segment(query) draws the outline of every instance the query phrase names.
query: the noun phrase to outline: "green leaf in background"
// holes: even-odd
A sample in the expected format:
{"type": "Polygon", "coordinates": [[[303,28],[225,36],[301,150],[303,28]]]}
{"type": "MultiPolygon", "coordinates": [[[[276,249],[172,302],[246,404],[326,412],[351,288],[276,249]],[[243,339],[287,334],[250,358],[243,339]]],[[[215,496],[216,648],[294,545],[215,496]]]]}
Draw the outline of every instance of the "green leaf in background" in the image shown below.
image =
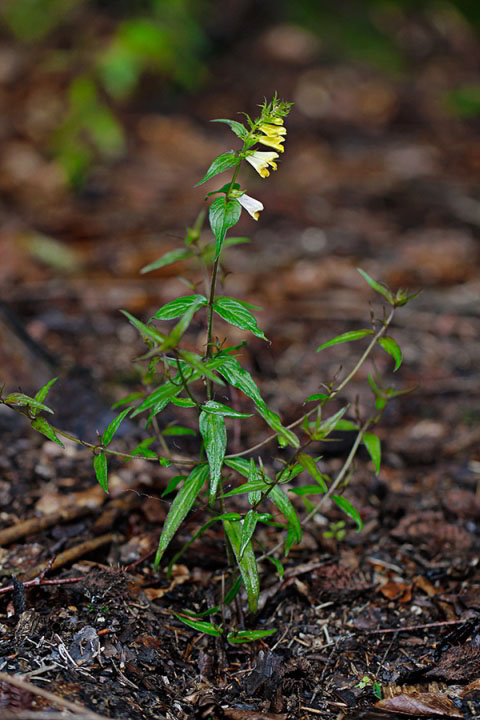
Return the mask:
{"type": "Polygon", "coordinates": [[[170,333],[168,339],[168,345],[171,347],[176,347],[181,338],[188,328],[198,308],[202,305],[206,304],[201,300],[198,301],[190,306],[190,307],[181,318],[170,333]]]}
{"type": "Polygon", "coordinates": [[[220,255],[227,231],[232,227],[238,223],[241,215],[241,206],[237,199],[228,200],[224,197],[220,197],[213,201],[209,210],[209,221],[212,232],[216,240],[215,259],[220,255]]]}
{"type": "Polygon", "coordinates": [[[212,414],[202,411],[199,418],[199,428],[203,439],[210,470],[210,478],[208,496],[210,506],[214,505],[219,484],[221,477],[221,471],[225,454],[227,442],[227,435],[224,417],[212,414]]]}
{"type": "Polygon", "coordinates": [[[182,359],[202,376],[207,377],[217,384],[224,385],[223,381],[210,369],[210,364],[207,362],[203,362],[203,358],[199,355],[187,350],[179,350],[178,352],[182,359]]]}
{"type": "Polygon", "coordinates": [[[364,433],[362,440],[371,458],[374,465],[376,474],[380,473],[381,459],[381,443],[379,437],[373,433],[364,433]]]}
{"type": "Polygon", "coordinates": [[[207,413],[219,415],[227,417],[244,418],[250,417],[253,415],[246,413],[242,413],[233,409],[228,406],[216,401],[210,400],[202,405],[202,410],[207,413]]]}
{"type": "Polygon", "coordinates": [[[237,121],[226,119],[215,119],[210,122],[215,122],[224,123],[229,125],[232,131],[237,137],[244,138],[248,135],[248,131],[243,124],[237,121]]]}
{"type": "Polygon", "coordinates": [[[182,480],[186,480],[187,476],[183,475],[179,475],[174,477],[169,480],[166,488],[161,495],[162,498],[167,495],[174,491],[182,480]]]}
{"type": "Polygon", "coordinates": [[[48,407],[35,399],[28,396],[22,393],[10,393],[5,397],[3,403],[8,404],[15,405],[19,407],[23,407],[27,406],[31,409],[32,413],[36,414],[40,411],[43,410],[52,414],[54,414],[52,410],[48,407]]]}
{"type": "Polygon", "coordinates": [[[229,297],[219,297],[214,301],[213,308],[215,312],[227,322],[244,330],[248,330],[261,339],[267,340],[263,332],[258,328],[256,319],[252,313],[241,302],[229,297]]]}
{"type": "Polygon", "coordinates": [[[184,248],[179,248],[166,253],[160,258],[139,270],[142,275],[169,265],[179,261],[194,256],[191,250],[184,248]]]}
{"type": "Polygon", "coordinates": [[[387,300],[389,304],[394,305],[395,301],[394,297],[388,288],[380,284],[371,278],[366,272],[359,268],[356,268],[370,287],[374,290],[380,294],[387,300]]]}
{"type": "Polygon", "coordinates": [[[331,416],[320,423],[311,424],[310,427],[313,433],[312,437],[316,440],[321,440],[327,437],[336,427],[338,423],[342,418],[349,406],[348,405],[342,408],[331,416]]]}
{"type": "Polygon", "coordinates": [[[181,393],[183,389],[182,385],[175,382],[168,381],[155,389],[138,407],[134,409],[131,416],[132,418],[144,411],[153,408],[155,408],[158,413],[169,403],[171,398],[181,393]]]}
{"type": "Polygon", "coordinates": [[[151,319],[167,320],[174,319],[183,315],[193,306],[197,307],[208,304],[207,298],[200,294],[195,294],[197,295],[185,296],[176,299],[164,305],[153,315],[151,319]]]}
{"type": "Polygon", "coordinates": [[[260,514],[254,510],[249,510],[244,519],[242,525],[240,548],[239,554],[241,559],[247,546],[251,540],[255,530],[260,514]]]}
{"type": "Polygon", "coordinates": [[[317,468],[315,460],[310,456],[304,453],[300,453],[297,457],[298,463],[314,478],[322,492],[326,493],[328,489],[324,480],[324,478],[317,468]]]}
{"type": "Polygon", "coordinates": [[[283,579],[285,571],[285,569],[283,565],[279,559],[269,555],[268,560],[275,566],[277,574],[281,578],[279,579],[283,579]]]}
{"type": "Polygon", "coordinates": [[[54,429],[50,425],[46,419],[42,417],[36,417],[32,422],[32,428],[46,436],[50,440],[58,444],[63,448],[65,447],[63,443],[59,440],[56,434],[54,429]]]}
{"type": "MultiPolygon", "coordinates": [[[[58,378],[53,378],[48,382],[41,388],[37,392],[34,399],[39,403],[43,403],[46,398],[51,387],[56,382],[58,378]]],[[[32,409],[32,414],[38,414],[39,410],[32,409]]]]}
{"type": "Polygon", "coordinates": [[[290,491],[298,496],[305,496],[319,494],[324,494],[326,491],[319,485],[306,485],[295,488],[292,488],[290,491]]]}
{"type": "Polygon", "coordinates": [[[198,631],[211,636],[220,637],[223,633],[222,629],[218,626],[206,621],[196,620],[192,618],[173,612],[173,613],[178,620],[190,627],[198,631]]]}
{"type": "Polygon", "coordinates": [[[191,509],[198,495],[207,481],[209,474],[209,465],[205,463],[195,467],[189,475],[183,486],[174,498],[162,530],[153,567],[158,567],[165,551],[183,521],[191,509]]]}
{"type": "Polygon", "coordinates": [[[335,430],[344,431],[355,431],[359,429],[359,424],[355,423],[352,421],[344,419],[340,419],[336,424],[335,426],[335,430]]]}
{"type": "Polygon", "coordinates": [[[236,154],[230,151],[219,155],[212,163],[203,178],[194,186],[196,187],[204,183],[219,174],[232,167],[239,165],[240,161],[236,154]]]}
{"type": "Polygon", "coordinates": [[[137,330],[140,334],[144,340],[148,339],[152,340],[162,346],[167,338],[165,334],[161,333],[151,326],[144,323],[139,320],[133,316],[127,311],[121,310],[121,312],[137,330]]]}
{"type": "Polygon", "coordinates": [[[387,404],[387,398],[384,391],[376,384],[375,380],[370,373],[368,376],[368,382],[371,389],[375,396],[375,405],[377,410],[383,410],[387,404]]]}
{"type": "Polygon", "coordinates": [[[306,398],[306,402],[315,401],[326,401],[329,399],[329,395],[328,395],[324,393],[315,393],[306,398]]]}
{"type": "Polygon", "coordinates": [[[93,459],[93,466],[97,480],[100,485],[105,492],[108,492],[108,473],[107,458],[104,452],[99,452],[98,454],[94,454],[93,459]]]}
{"type": "Polygon", "coordinates": [[[157,454],[150,449],[150,445],[155,441],[155,438],[147,438],[142,441],[132,450],[130,454],[135,455],[143,456],[144,457],[157,458],[157,454]]]}
{"type": "Polygon", "coordinates": [[[224,528],[231,545],[236,558],[247,594],[248,598],[248,608],[250,613],[256,612],[260,588],[257,564],[251,541],[248,543],[244,550],[243,555],[240,554],[242,534],[242,524],[238,521],[224,520],[224,528]]]}
{"type": "Polygon", "coordinates": [[[194,407],[197,405],[194,401],[189,398],[182,398],[174,397],[171,399],[171,403],[179,407],[189,408],[194,407]]]}
{"type": "Polygon", "coordinates": [[[299,518],[295,509],[284,491],[277,485],[271,489],[268,498],[271,500],[284,516],[288,523],[289,536],[285,544],[285,555],[287,555],[293,542],[298,543],[302,540],[302,530],[299,518]]]}
{"type": "Polygon", "coordinates": [[[392,338],[388,336],[383,337],[378,339],[378,342],[384,351],[391,355],[395,363],[394,372],[399,369],[403,361],[403,354],[401,349],[397,342],[392,338]]]}
{"type": "Polygon", "coordinates": [[[275,629],[268,630],[256,630],[252,631],[242,630],[238,631],[234,630],[228,633],[227,637],[227,641],[232,644],[239,644],[248,642],[252,642],[263,638],[268,637],[276,633],[278,631],[275,629]]]}
{"type": "Polygon", "coordinates": [[[135,392],[116,402],[111,406],[112,410],[122,406],[122,405],[129,404],[136,400],[144,397],[144,393],[140,392],[135,392]]]}
{"type": "MultiPolygon", "coordinates": [[[[247,472],[246,476],[249,482],[254,482],[257,478],[261,477],[260,471],[257,469],[255,461],[252,457],[248,463],[247,472]]],[[[260,490],[254,490],[248,493],[248,502],[252,507],[258,504],[261,500],[262,494],[260,490]]]]}
{"type": "Polygon", "coordinates": [[[118,430],[122,422],[131,410],[133,409],[129,407],[120,412],[109,424],[103,433],[102,440],[104,446],[108,446],[112,440],[114,436],[118,430]]]}
{"type": "Polygon", "coordinates": [[[357,531],[361,531],[363,529],[364,525],[363,521],[357,509],[353,506],[349,500],[342,496],[332,495],[331,498],[342,511],[347,515],[354,520],[357,526],[357,531]]]}
{"type": "Polygon", "coordinates": [[[374,334],[373,330],[369,329],[363,329],[361,330],[351,331],[341,334],[319,346],[316,350],[318,352],[328,347],[339,344],[356,340],[360,339],[366,336],[374,334]]]}
{"type": "Polygon", "coordinates": [[[196,435],[196,431],[190,428],[185,427],[181,426],[172,426],[162,430],[161,434],[165,437],[182,436],[190,435],[188,436],[196,435]]]}

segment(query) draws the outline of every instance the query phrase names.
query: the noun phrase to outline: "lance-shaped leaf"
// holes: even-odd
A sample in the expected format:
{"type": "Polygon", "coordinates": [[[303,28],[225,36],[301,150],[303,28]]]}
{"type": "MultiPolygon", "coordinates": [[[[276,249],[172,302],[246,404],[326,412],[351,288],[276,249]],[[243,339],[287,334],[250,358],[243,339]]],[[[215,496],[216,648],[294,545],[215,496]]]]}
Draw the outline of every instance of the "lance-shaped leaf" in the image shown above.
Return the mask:
{"type": "Polygon", "coordinates": [[[248,491],[248,501],[252,506],[260,502],[262,491],[266,491],[269,486],[267,483],[269,478],[262,474],[256,466],[253,458],[248,461],[243,458],[226,458],[225,464],[235,470],[240,474],[248,479],[247,483],[225,494],[224,497],[232,495],[242,494],[248,491]]]}
{"type": "Polygon", "coordinates": [[[267,424],[286,440],[286,442],[294,447],[299,447],[300,443],[295,434],[282,425],[279,416],[268,408],[251,376],[240,364],[236,358],[231,356],[223,358],[223,362],[218,369],[220,373],[227,381],[231,385],[242,391],[248,397],[253,401],[260,415],[263,417],[267,424]]]}
{"type": "Polygon", "coordinates": [[[317,352],[331,346],[360,339],[366,336],[374,334],[373,330],[369,329],[362,329],[360,330],[350,331],[337,336],[330,340],[324,343],[317,348],[317,352]]]}
{"type": "Polygon", "coordinates": [[[252,415],[248,413],[242,413],[233,409],[226,405],[216,401],[210,400],[205,403],[202,407],[202,410],[208,413],[213,414],[219,415],[227,417],[244,418],[251,417],[252,415]]]}
{"type": "Polygon", "coordinates": [[[188,328],[199,306],[206,304],[201,300],[199,300],[190,306],[178,322],[170,333],[168,339],[168,345],[175,348],[179,341],[188,328]]]}
{"type": "Polygon", "coordinates": [[[229,125],[231,129],[237,137],[244,138],[248,135],[248,131],[243,124],[237,121],[226,119],[215,119],[210,122],[215,122],[224,123],[229,125]]]}
{"type": "Polygon", "coordinates": [[[19,407],[23,407],[28,406],[32,413],[36,414],[40,411],[43,410],[52,414],[54,414],[52,410],[41,402],[22,393],[10,393],[3,400],[4,404],[9,404],[14,405],[19,407]]]}
{"type": "Polygon", "coordinates": [[[271,629],[267,630],[252,630],[254,631],[242,630],[236,631],[234,630],[228,633],[227,637],[227,641],[232,644],[239,644],[248,642],[252,642],[272,635],[276,633],[276,629],[271,629]]]}
{"type": "Polygon", "coordinates": [[[217,637],[220,637],[223,633],[222,629],[218,626],[211,623],[207,621],[196,620],[190,617],[173,612],[173,613],[178,620],[190,627],[205,634],[217,637]]]}
{"type": "Polygon", "coordinates": [[[322,492],[327,492],[328,489],[325,482],[324,477],[319,471],[316,465],[315,461],[312,457],[305,453],[300,453],[297,458],[298,463],[315,479],[319,487],[322,492]]]}
{"type": "Polygon", "coordinates": [[[58,438],[54,429],[50,425],[46,419],[42,417],[36,417],[32,422],[32,428],[46,436],[50,440],[58,444],[63,448],[65,447],[63,443],[58,438]]]}
{"type": "Polygon", "coordinates": [[[130,322],[138,331],[144,340],[147,339],[153,340],[153,341],[161,346],[163,344],[167,337],[166,335],[160,332],[151,326],[144,323],[139,320],[133,316],[127,311],[121,310],[122,314],[124,314],[130,322]]]}
{"type": "Polygon", "coordinates": [[[202,411],[199,418],[199,427],[203,440],[210,470],[210,478],[208,496],[210,506],[214,505],[219,484],[221,477],[221,471],[225,454],[227,442],[227,435],[224,417],[212,414],[202,411]]]}
{"type": "Polygon", "coordinates": [[[141,275],[172,264],[180,260],[188,258],[193,256],[192,251],[185,248],[179,248],[166,253],[160,258],[148,265],[144,267],[140,270],[141,275]]]}
{"type": "Polygon", "coordinates": [[[251,542],[248,543],[244,550],[243,555],[240,554],[242,533],[242,524],[238,521],[224,520],[224,528],[230,542],[238,564],[244,585],[247,591],[248,601],[248,608],[250,613],[256,612],[260,588],[258,570],[255,556],[251,542]]]}
{"type": "Polygon", "coordinates": [[[345,406],[328,418],[321,422],[317,422],[310,425],[310,428],[313,432],[312,438],[316,440],[321,440],[327,437],[335,428],[347,410],[349,406],[345,406]]]}
{"type": "Polygon", "coordinates": [[[363,521],[357,509],[353,506],[351,502],[344,497],[336,495],[332,495],[331,498],[342,511],[347,515],[354,520],[357,526],[357,531],[361,531],[364,525],[363,521]]]}
{"type": "MultiPolygon", "coordinates": [[[[53,378],[42,387],[38,391],[35,395],[35,400],[40,403],[43,403],[46,398],[51,387],[56,382],[58,378],[53,378]]],[[[37,415],[40,409],[33,407],[31,411],[33,415],[37,415]]]]}
{"type": "Polygon", "coordinates": [[[258,328],[256,319],[246,306],[233,298],[227,297],[220,297],[215,300],[213,307],[214,311],[228,323],[244,330],[248,330],[261,339],[267,340],[263,332],[258,328]]]}
{"type": "Polygon", "coordinates": [[[211,368],[215,366],[213,362],[204,362],[202,357],[190,351],[184,350],[179,350],[178,353],[185,362],[197,371],[200,377],[204,376],[210,379],[217,384],[224,385],[223,381],[215,374],[211,368]]]}
{"type": "Polygon", "coordinates": [[[216,240],[215,259],[220,255],[227,231],[232,227],[238,223],[241,215],[241,204],[235,199],[228,200],[224,197],[220,197],[213,201],[210,207],[209,214],[209,220],[211,229],[216,240]]]}
{"type": "Polygon", "coordinates": [[[385,336],[386,337],[379,338],[378,342],[384,351],[391,355],[395,363],[394,372],[398,370],[401,365],[403,361],[403,354],[401,349],[397,342],[391,337],[385,336]]]}
{"type": "Polygon", "coordinates": [[[381,459],[381,443],[379,437],[373,433],[364,433],[362,440],[371,458],[374,465],[376,474],[380,473],[381,459]]]}
{"type": "Polygon", "coordinates": [[[170,399],[181,393],[183,388],[180,383],[168,381],[167,382],[155,389],[132,413],[132,418],[144,411],[155,407],[155,414],[163,409],[170,401],[170,399]]]}
{"type": "Polygon", "coordinates": [[[272,488],[272,489],[267,497],[271,500],[284,516],[288,523],[288,534],[285,546],[285,555],[287,555],[293,542],[300,543],[302,536],[302,530],[299,518],[295,509],[284,491],[277,485],[272,488]]]}
{"type": "Polygon", "coordinates": [[[196,499],[206,482],[209,474],[209,468],[206,463],[197,466],[192,470],[184,484],[175,497],[173,501],[163,527],[159,542],[155,559],[154,566],[158,567],[165,551],[183,521],[193,506],[196,499]]]}
{"type": "Polygon", "coordinates": [[[395,299],[393,295],[389,289],[372,279],[363,269],[357,268],[358,271],[370,287],[378,293],[382,295],[391,305],[395,305],[395,299]]]}
{"type": "Polygon", "coordinates": [[[108,493],[108,471],[107,458],[104,452],[99,452],[98,454],[94,454],[93,459],[93,466],[97,480],[104,491],[108,493]]]}
{"type": "Polygon", "coordinates": [[[246,548],[250,542],[254,533],[257,523],[259,519],[260,515],[257,511],[253,510],[249,510],[244,519],[242,525],[241,539],[240,546],[239,554],[241,559],[246,548]]]}
{"type": "Polygon", "coordinates": [[[212,163],[203,178],[194,186],[196,187],[204,183],[210,179],[230,168],[238,165],[240,161],[236,154],[230,151],[219,155],[212,163]]]}
{"type": "Polygon", "coordinates": [[[168,320],[177,318],[183,315],[193,306],[198,307],[202,305],[206,305],[208,302],[206,297],[200,294],[197,294],[189,296],[184,296],[176,299],[164,305],[153,315],[152,319],[168,320]]]}
{"type": "Polygon", "coordinates": [[[131,410],[133,409],[129,407],[120,412],[109,424],[105,430],[102,437],[102,441],[104,446],[108,446],[112,440],[114,436],[118,430],[122,422],[131,410]]]}

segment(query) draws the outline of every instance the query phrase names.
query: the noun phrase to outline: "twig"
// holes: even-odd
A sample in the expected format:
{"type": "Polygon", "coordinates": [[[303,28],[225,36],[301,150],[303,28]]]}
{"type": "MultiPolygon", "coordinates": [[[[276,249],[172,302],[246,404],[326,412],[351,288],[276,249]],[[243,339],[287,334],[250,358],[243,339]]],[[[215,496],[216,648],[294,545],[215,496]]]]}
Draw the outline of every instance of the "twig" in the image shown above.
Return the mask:
{"type": "Polygon", "coordinates": [[[465,620],[460,620],[456,621],[441,621],[433,623],[424,624],[420,625],[408,626],[392,628],[388,628],[373,630],[359,630],[358,632],[362,634],[369,634],[367,635],[378,634],[396,633],[400,632],[409,631],[409,632],[419,630],[452,625],[461,625],[465,623],[465,620]]]}

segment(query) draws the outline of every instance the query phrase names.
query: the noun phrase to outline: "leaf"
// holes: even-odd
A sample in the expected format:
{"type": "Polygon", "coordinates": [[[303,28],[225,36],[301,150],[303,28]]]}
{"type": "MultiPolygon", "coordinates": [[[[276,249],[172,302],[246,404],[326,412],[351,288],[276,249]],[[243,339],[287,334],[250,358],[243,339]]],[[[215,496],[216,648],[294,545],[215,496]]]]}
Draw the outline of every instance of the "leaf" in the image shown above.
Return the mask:
{"type": "Polygon", "coordinates": [[[379,437],[373,433],[364,433],[362,440],[370,456],[374,465],[376,474],[380,473],[381,457],[381,443],[379,437]]]}
{"type": "Polygon", "coordinates": [[[169,335],[168,344],[169,347],[176,347],[179,341],[188,328],[198,308],[206,303],[199,301],[195,303],[188,309],[175,326],[169,335]]]}
{"type": "Polygon", "coordinates": [[[186,427],[180,426],[172,426],[163,430],[161,433],[164,437],[177,436],[196,435],[196,431],[192,429],[186,427]]]}
{"type": "Polygon", "coordinates": [[[210,506],[214,505],[218,488],[221,478],[221,471],[225,454],[227,442],[227,433],[223,416],[211,414],[201,411],[199,419],[199,427],[204,443],[210,471],[210,478],[208,494],[208,498],[210,506]]]}
{"type": "Polygon", "coordinates": [[[193,306],[199,306],[208,304],[207,298],[199,293],[191,296],[184,296],[176,299],[164,305],[153,315],[151,319],[167,320],[174,319],[183,315],[193,306]]]}
{"type": "Polygon", "coordinates": [[[211,400],[202,405],[202,410],[207,413],[219,415],[227,417],[244,418],[251,417],[253,414],[242,413],[238,411],[234,410],[228,406],[216,401],[211,400]]]}
{"type": "Polygon", "coordinates": [[[174,397],[172,398],[171,399],[171,403],[176,406],[181,407],[187,408],[196,407],[197,404],[192,400],[189,398],[182,398],[174,397]]]}
{"type": "Polygon", "coordinates": [[[392,338],[388,336],[384,336],[386,337],[379,338],[378,342],[384,351],[391,355],[395,362],[394,372],[398,370],[401,365],[403,361],[403,354],[401,349],[397,342],[392,338]]]}
{"type": "Polygon", "coordinates": [[[241,558],[248,544],[251,540],[255,530],[257,523],[259,519],[260,515],[257,511],[253,510],[249,510],[244,519],[242,524],[242,528],[239,554],[241,558]]]}
{"type": "Polygon", "coordinates": [[[232,167],[234,167],[240,164],[240,160],[235,153],[229,151],[218,156],[212,163],[204,176],[194,187],[196,187],[206,182],[217,175],[232,167]]]}
{"type": "Polygon", "coordinates": [[[46,419],[42,417],[36,417],[32,422],[32,428],[46,436],[50,440],[58,444],[63,448],[65,447],[63,443],[59,440],[56,434],[54,429],[50,425],[46,419]]]}
{"type": "Polygon", "coordinates": [[[363,269],[357,268],[358,271],[370,287],[377,292],[383,296],[391,305],[395,305],[395,299],[393,295],[389,289],[372,279],[363,269]]]}
{"type": "Polygon", "coordinates": [[[269,630],[256,630],[252,631],[242,630],[238,631],[234,630],[228,633],[227,637],[227,641],[232,644],[238,644],[242,643],[251,642],[270,636],[276,633],[278,631],[275,629],[271,629],[269,630]]]}
{"type": "Polygon", "coordinates": [[[216,241],[215,260],[219,257],[225,238],[227,231],[232,227],[238,223],[241,215],[241,206],[237,199],[228,200],[224,197],[220,197],[213,201],[209,210],[209,220],[211,229],[216,241]]]}
{"type": "MultiPolygon", "coordinates": [[[[200,377],[204,376],[221,385],[224,385],[223,381],[210,369],[209,363],[204,362],[202,357],[192,352],[185,350],[178,350],[179,354],[184,361],[199,373],[200,377]]],[[[183,387],[180,388],[182,391],[183,387]]]]}
{"type": "Polygon", "coordinates": [[[169,480],[166,488],[161,495],[162,498],[167,495],[174,491],[182,480],[186,480],[187,476],[183,475],[179,475],[174,477],[169,480]]]}
{"type": "Polygon", "coordinates": [[[328,395],[324,393],[317,393],[310,395],[306,400],[306,402],[315,401],[326,401],[329,399],[329,395],[328,395]]]}
{"type": "Polygon", "coordinates": [[[237,137],[244,138],[248,135],[248,131],[242,123],[235,121],[227,119],[215,119],[210,122],[215,122],[224,123],[229,125],[231,129],[237,137]]]}
{"type": "Polygon", "coordinates": [[[174,498],[162,530],[154,563],[154,567],[158,568],[164,553],[173,537],[183,521],[191,509],[197,497],[207,480],[209,473],[209,465],[205,463],[195,467],[189,475],[183,486],[174,498]]]}
{"type": "Polygon", "coordinates": [[[269,556],[268,559],[275,566],[278,576],[279,574],[280,579],[283,579],[284,575],[285,569],[283,565],[279,559],[271,556],[269,556]]]}
{"type": "Polygon", "coordinates": [[[116,402],[111,406],[112,410],[122,406],[123,405],[128,404],[140,398],[144,398],[144,393],[140,392],[135,392],[116,402]]]}
{"type": "MultiPolygon", "coordinates": [[[[252,457],[248,463],[247,474],[246,476],[249,482],[253,482],[259,477],[261,477],[261,474],[257,468],[255,462],[252,457]]],[[[251,506],[254,506],[260,503],[262,494],[260,490],[254,490],[248,493],[248,501],[251,506]]]]}
{"type": "Polygon", "coordinates": [[[27,406],[31,408],[35,415],[36,413],[41,410],[54,414],[52,410],[41,402],[22,393],[11,393],[6,396],[3,401],[5,405],[6,404],[17,405],[15,406],[22,407],[27,406]]]}
{"type": "Polygon", "coordinates": [[[363,329],[361,330],[350,331],[337,336],[318,347],[316,351],[318,352],[328,347],[346,342],[357,340],[369,335],[373,335],[374,331],[370,329],[363,329]]]}
{"type": "Polygon", "coordinates": [[[454,717],[462,718],[466,716],[445,693],[431,692],[415,692],[410,694],[400,694],[378,701],[375,705],[375,707],[385,711],[417,717],[427,716],[430,718],[433,716],[442,716],[447,718],[454,717]]]}
{"type": "MultiPolygon", "coordinates": [[[[52,385],[56,382],[58,378],[53,378],[48,382],[41,388],[37,392],[34,399],[41,404],[45,400],[52,385]]],[[[38,411],[32,409],[32,414],[36,415],[38,411]]]]}
{"type": "MultiPolygon", "coordinates": [[[[284,516],[288,523],[288,526],[293,542],[299,543],[302,538],[302,531],[299,518],[295,509],[284,491],[277,485],[271,489],[268,498],[271,500],[284,516]]],[[[288,554],[288,546],[286,542],[285,554],[288,554]]]]}
{"type": "Polygon", "coordinates": [[[116,417],[112,420],[104,431],[102,437],[102,442],[104,446],[108,446],[119,428],[121,423],[132,409],[129,407],[120,412],[116,417]]]}
{"type": "Polygon", "coordinates": [[[282,425],[279,416],[268,408],[261,396],[259,391],[254,381],[250,375],[240,364],[236,358],[229,356],[224,358],[223,362],[218,369],[220,373],[227,381],[232,386],[240,390],[253,401],[259,414],[263,417],[267,424],[280,435],[291,445],[298,448],[300,444],[296,435],[282,425]]]}
{"type": "Polygon", "coordinates": [[[144,340],[147,338],[151,340],[162,346],[167,337],[166,335],[161,333],[151,326],[144,323],[139,320],[133,316],[127,311],[122,310],[120,311],[138,331],[144,340]]]}
{"type": "Polygon", "coordinates": [[[298,496],[305,496],[319,494],[323,494],[327,491],[318,485],[307,485],[293,488],[289,491],[298,496]]]}
{"type": "Polygon", "coordinates": [[[326,438],[336,427],[338,423],[341,419],[347,410],[349,406],[347,405],[322,422],[314,426],[313,439],[318,440],[326,438]]]}
{"type": "Polygon", "coordinates": [[[216,299],[213,305],[214,311],[228,323],[244,330],[248,330],[261,339],[267,340],[263,332],[258,328],[256,319],[252,313],[241,302],[229,297],[221,297],[216,299]]]}
{"type": "Polygon", "coordinates": [[[148,265],[143,267],[140,271],[141,274],[145,274],[163,267],[167,266],[176,262],[193,256],[192,251],[185,248],[179,248],[166,253],[160,258],[148,265]]]}
{"type": "Polygon", "coordinates": [[[342,511],[347,515],[354,520],[357,526],[357,531],[361,531],[363,529],[364,525],[363,521],[357,509],[344,496],[332,495],[331,498],[342,511]]]}
{"type": "Polygon", "coordinates": [[[355,431],[359,429],[359,428],[358,424],[357,424],[352,421],[344,419],[340,419],[336,424],[335,426],[335,430],[344,431],[355,431]]]}
{"type": "Polygon", "coordinates": [[[248,482],[224,494],[223,497],[228,497],[249,492],[249,502],[253,505],[259,502],[261,497],[261,492],[268,490],[272,482],[268,477],[260,473],[256,467],[253,458],[250,462],[242,458],[226,458],[224,464],[235,470],[244,477],[248,478],[248,482]],[[250,494],[255,493],[255,496],[250,499],[250,494]]]}
{"type": "Polygon", "coordinates": [[[93,466],[97,480],[100,485],[105,492],[108,492],[108,473],[107,458],[105,453],[99,452],[98,454],[94,454],[93,459],[93,466]]]}
{"type": "Polygon", "coordinates": [[[297,457],[298,462],[316,481],[319,487],[323,492],[327,492],[328,489],[324,480],[323,475],[319,471],[317,467],[314,459],[310,456],[304,453],[300,453],[297,457]]]}
{"type": "Polygon", "coordinates": [[[240,554],[241,542],[241,525],[239,521],[224,520],[224,528],[231,545],[237,561],[244,584],[247,591],[249,613],[256,612],[260,588],[257,564],[251,541],[248,543],[244,550],[243,555],[240,554]]]}
{"type": "Polygon", "coordinates": [[[147,438],[142,441],[132,450],[130,454],[135,455],[139,455],[144,457],[157,458],[157,454],[149,449],[151,444],[154,442],[155,438],[147,438]]]}
{"type": "Polygon", "coordinates": [[[222,629],[218,626],[206,621],[196,620],[192,618],[181,615],[175,612],[173,612],[176,618],[188,626],[205,634],[213,636],[220,637],[223,633],[222,629]]]}
{"type": "Polygon", "coordinates": [[[132,418],[144,411],[155,407],[157,413],[166,406],[172,397],[174,397],[184,390],[183,389],[182,385],[167,381],[167,382],[155,389],[138,407],[134,409],[131,416],[132,418]]]}

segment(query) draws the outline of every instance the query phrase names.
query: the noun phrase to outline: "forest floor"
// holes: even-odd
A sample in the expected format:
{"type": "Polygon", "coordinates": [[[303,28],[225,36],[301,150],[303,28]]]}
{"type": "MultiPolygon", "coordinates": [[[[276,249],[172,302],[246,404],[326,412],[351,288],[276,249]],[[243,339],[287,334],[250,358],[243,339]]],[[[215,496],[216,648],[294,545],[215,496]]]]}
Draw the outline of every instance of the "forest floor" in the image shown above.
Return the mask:
{"type": "MultiPolygon", "coordinates": [[[[283,579],[271,563],[263,562],[259,611],[246,627],[277,630],[267,641],[225,646],[185,626],[173,614],[188,609],[201,612],[217,604],[226,568],[221,534],[214,526],[176,564],[171,578],[152,570],[151,560],[170,501],[161,497],[172,472],[142,460],[112,462],[108,495],[95,483],[89,450],[67,443],[66,451],[32,431],[22,417],[0,407],[0,705],[2,717],[49,717],[52,710],[70,710],[79,718],[271,720],[413,716],[473,717],[480,712],[480,373],[480,201],[478,187],[480,140],[474,123],[442,112],[441,93],[450,82],[466,78],[480,51],[471,37],[427,57],[412,74],[396,80],[352,63],[323,64],[309,55],[310,39],[293,34],[292,50],[282,56],[271,30],[232,49],[217,80],[204,93],[159,113],[146,109],[124,113],[132,144],[128,156],[114,168],[96,167],[82,194],[69,193],[37,146],[28,92],[19,93],[14,76],[3,78],[1,102],[17,104],[16,116],[2,136],[1,380],[9,391],[33,392],[55,374],[60,377],[49,398],[57,426],[92,441],[112,418],[111,404],[139,387],[133,363],[143,346],[118,310],[122,308],[143,319],[184,290],[176,277],[177,266],[143,278],[138,269],[175,247],[203,203],[203,188],[191,190],[213,157],[235,142],[223,127],[206,125],[211,117],[233,117],[272,89],[297,103],[289,120],[285,159],[268,182],[245,175],[246,187],[266,208],[258,226],[243,218],[240,233],[252,236],[252,243],[228,250],[224,263],[224,292],[263,306],[258,322],[272,344],[256,339],[241,354],[266,399],[287,425],[302,414],[304,399],[357,361],[360,344],[341,345],[316,354],[315,348],[338,333],[369,326],[371,308],[381,318],[382,306],[357,272],[357,266],[394,288],[422,289],[422,295],[397,313],[392,332],[404,351],[405,363],[393,377],[391,357],[378,355],[375,366],[398,387],[415,390],[392,401],[377,431],[382,441],[382,470],[377,478],[366,453],[359,456],[346,494],[366,523],[360,534],[348,520],[342,540],[324,536],[343,516],[331,506],[306,527],[303,540],[286,558],[283,579]],[[18,320],[38,346],[21,337],[18,320]]],[[[362,370],[331,412],[350,400],[367,412],[374,402],[366,381],[371,366],[362,370]]],[[[323,471],[335,475],[350,447],[349,437],[317,448],[323,471]]],[[[233,453],[254,445],[269,434],[255,415],[230,440],[233,453]]],[[[172,543],[170,558],[198,529],[203,519],[194,511],[172,543]]],[[[132,420],[115,442],[117,449],[128,451],[144,436],[132,420]]],[[[37,105],[44,105],[59,88],[36,85],[33,65],[30,70],[37,105]]],[[[261,452],[266,468],[273,467],[284,451],[267,446],[261,452]]],[[[217,333],[238,344],[246,335],[219,326],[217,333]]],[[[205,333],[199,324],[188,337],[193,347],[201,347],[205,333]]],[[[260,536],[266,550],[278,541],[271,527],[260,536]]],[[[239,623],[227,610],[225,623],[239,623]]],[[[166,410],[166,425],[176,416],[166,410]]]]}

